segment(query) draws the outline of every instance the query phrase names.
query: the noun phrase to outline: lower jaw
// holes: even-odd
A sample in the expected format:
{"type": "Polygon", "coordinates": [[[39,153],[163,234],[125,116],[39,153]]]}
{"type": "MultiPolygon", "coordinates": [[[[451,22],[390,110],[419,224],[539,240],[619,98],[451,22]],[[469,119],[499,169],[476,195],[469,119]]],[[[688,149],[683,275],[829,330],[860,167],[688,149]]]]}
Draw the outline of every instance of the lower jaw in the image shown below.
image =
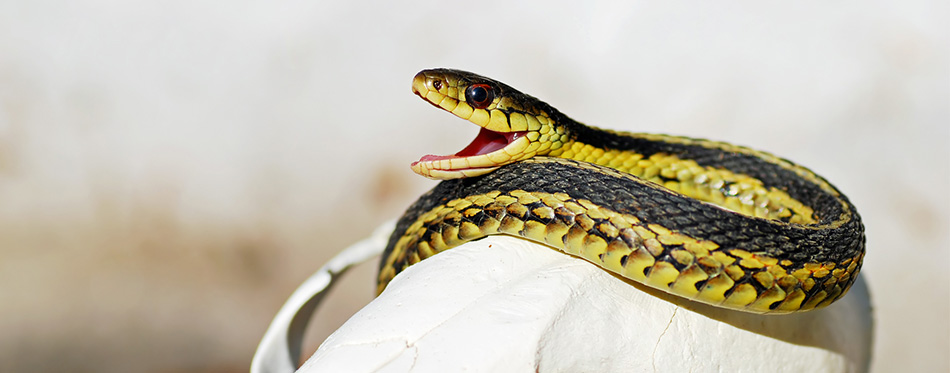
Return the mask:
{"type": "Polygon", "coordinates": [[[451,169],[442,169],[426,167],[425,162],[417,162],[411,166],[412,170],[416,173],[427,178],[435,180],[446,180],[460,178],[471,177],[483,175],[492,172],[500,166],[485,167],[481,168],[451,169]]]}

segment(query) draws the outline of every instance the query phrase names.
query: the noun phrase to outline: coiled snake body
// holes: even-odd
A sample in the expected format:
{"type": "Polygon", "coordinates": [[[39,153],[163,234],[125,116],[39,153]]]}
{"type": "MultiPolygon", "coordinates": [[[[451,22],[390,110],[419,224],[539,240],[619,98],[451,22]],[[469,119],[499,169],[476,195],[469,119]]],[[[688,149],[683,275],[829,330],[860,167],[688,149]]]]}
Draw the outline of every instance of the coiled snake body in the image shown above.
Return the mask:
{"type": "Polygon", "coordinates": [[[664,135],[616,132],[589,127],[574,121],[547,104],[499,82],[474,74],[455,70],[439,69],[422,71],[413,79],[413,91],[428,102],[480,126],[479,136],[463,150],[451,156],[426,156],[411,166],[415,172],[431,178],[446,179],[412,205],[400,219],[382,258],[378,280],[378,292],[402,269],[440,252],[495,233],[523,237],[576,255],[624,277],[682,297],[722,307],[754,313],[788,313],[826,306],[844,295],[858,274],[865,252],[864,228],[854,207],[834,186],[804,167],[766,153],[726,143],[664,135]]]}

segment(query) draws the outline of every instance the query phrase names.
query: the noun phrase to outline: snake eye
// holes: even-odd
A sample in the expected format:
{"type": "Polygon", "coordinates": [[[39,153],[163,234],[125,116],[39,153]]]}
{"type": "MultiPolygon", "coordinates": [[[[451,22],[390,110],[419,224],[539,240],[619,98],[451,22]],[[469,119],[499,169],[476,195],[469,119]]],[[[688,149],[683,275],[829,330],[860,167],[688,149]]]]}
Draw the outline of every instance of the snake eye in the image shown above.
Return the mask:
{"type": "Polygon", "coordinates": [[[442,81],[437,79],[432,81],[432,87],[436,90],[441,90],[442,88],[442,81]]]}
{"type": "Polygon", "coordinates": [[[486,84],[474,84],[466,89],[465,96],[466,94],[466,101],[474,108],[479,109],[483,109],[493,102],[494,97],[494,93],[491,87],[486,84]]]}

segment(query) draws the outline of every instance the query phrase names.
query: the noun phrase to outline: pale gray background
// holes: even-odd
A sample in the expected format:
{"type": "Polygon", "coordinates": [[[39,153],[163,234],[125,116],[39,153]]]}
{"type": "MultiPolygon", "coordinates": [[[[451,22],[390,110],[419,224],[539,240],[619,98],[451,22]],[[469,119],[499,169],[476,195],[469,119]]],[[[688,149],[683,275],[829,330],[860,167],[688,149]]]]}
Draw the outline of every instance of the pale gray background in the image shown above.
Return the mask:
{"type": "MultiPolygon", "coordinates": [[[[331,255],[370,232],[380,222],[396,215],[433,183],[409,172],[408,163],[427,153],[450,153],[462,148],[476,132],[475,127],[434,109],[409,93],[410,77],[424,67],[456,67],[490,75],[542,98],[580,121],[608,128],[712,138],[765,149],[808,166],[831,180],[852,199],[866,222],[869,249],[864,269],[877,311],[875,372],[950,370],[950,250],[948,246],[950,170],[950,60],[948,56],[948,2],[931,1],[801,3],[769,6],[756,2],[483,2],[168,1],[0,1],[0,371],[244,371],[269,319],[293,288],[331,255]]],[[[374,262],[353,272],[313,323],[309,350],[372,296],[374,262]]]]}

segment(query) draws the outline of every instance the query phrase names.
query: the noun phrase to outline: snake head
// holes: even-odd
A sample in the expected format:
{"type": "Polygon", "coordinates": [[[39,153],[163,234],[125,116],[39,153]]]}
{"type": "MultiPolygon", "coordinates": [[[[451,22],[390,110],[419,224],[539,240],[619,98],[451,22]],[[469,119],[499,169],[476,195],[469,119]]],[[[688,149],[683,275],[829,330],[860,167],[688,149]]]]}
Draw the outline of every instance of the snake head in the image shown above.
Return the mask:
{"type": "Polygon", "coordinates": [[[412,88],[413,92],[431,104],[482,127],[477,136],[469,145],[453,155],[426,155],[411,165],[413,171],[423,176],[434,179],[449,179],[476,176],[488,173],[504,165],[547,153],[565,145],[569,137],[564,127],[557,125],[556,118],[561,114],[545,103],[500,82],[473,73],[448,69],[432,69],[419,72],[413,79],[412,88]]]}

